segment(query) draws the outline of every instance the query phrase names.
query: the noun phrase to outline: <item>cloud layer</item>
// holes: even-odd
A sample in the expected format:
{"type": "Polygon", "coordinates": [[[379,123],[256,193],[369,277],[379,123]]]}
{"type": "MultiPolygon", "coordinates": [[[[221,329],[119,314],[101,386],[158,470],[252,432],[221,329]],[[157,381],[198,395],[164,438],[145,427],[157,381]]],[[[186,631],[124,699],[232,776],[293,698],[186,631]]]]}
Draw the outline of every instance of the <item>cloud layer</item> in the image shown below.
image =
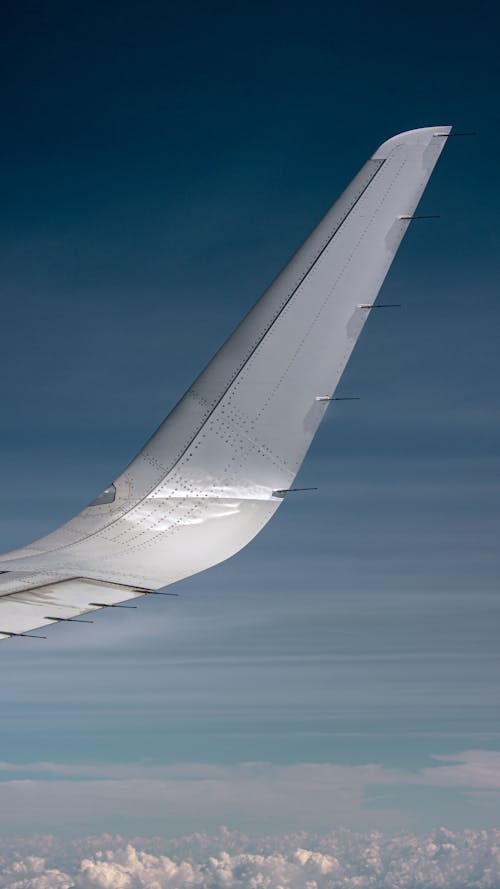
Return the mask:
{"type": "Polygon", "coordinates": [[[160,824],[164,836],[195,830],[215,830],[222,822],[252,832],[257,823],[260,832],[323,831],[325,826],[367,831],[375,827],[389,832],[404,828],[421,832],[445,822],[451,829],[496,827],[500,790],[500,751],[471,750],[430,758],[428,765],[414,769],[371,763],[360,764],[318,763],[277,764],[261,762],[233,764],[187,763],[160,764],[148,763],[0,763],[0,785],[3,805],[0,809],[0,833],[62,831],[76,835],[105,830],[112,824],[115,831],[146,834],[156,833],[160,824]]]}
{"type": "Polygon", "coordinates": [[[500,830],[452,832],[442,828],[422,836],[409,833],[388,837],[376,832],[361,835],[342,830],[322,837],[302,833],[251,841],[248,837],[222,829],[216,837],[199,834],[166,843],[159,839],[126,843],[120,837],[104,837],[66,843],[63,848],[53,837],[38,838],[26,852],[26,841],[4,841],[0,843],[1,889],[151,889],[316,889],[496,889],[500,883],[500,830]],[[54,863],[57,858],[66,859],[58,866],[54,863]]]}

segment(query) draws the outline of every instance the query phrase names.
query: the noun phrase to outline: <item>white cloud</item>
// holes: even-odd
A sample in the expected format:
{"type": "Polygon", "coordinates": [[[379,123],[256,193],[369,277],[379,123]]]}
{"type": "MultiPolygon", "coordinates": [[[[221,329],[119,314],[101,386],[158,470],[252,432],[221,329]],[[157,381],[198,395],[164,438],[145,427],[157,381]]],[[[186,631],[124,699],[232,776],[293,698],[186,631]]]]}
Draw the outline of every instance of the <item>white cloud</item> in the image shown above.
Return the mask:
{"type": "Polygon", "coordinates": [[[22,857],[23,841],[0,841],[1,876],[0,889],[162,889],[496,889],[500,883],[500,830],[452,832],[442,828],[422,836],[408,833],[388,837],[376,832],[362,834],[340,831],[321,837],[306,834],[269,837],[253,842],[243,835],[223,830],[215,837],[199,834],[174,841],[140,840],[127,844],[120,838],[102,837],[100,849],[98,839],[67,842],[64,853],[72,849],[74,861],[63,870],[47,860],[60,854],[59,844],[50,837],[39,838],[37,842],[45,857],[33,854],[22,857]]]}
{"type": "Polygon", "coordinates": [[[434,756],[433,760],[445,762],[442,766],[424,769],[419,773],[422,783],[441,786],[451,786],[467,788],[474,788],[492,790],[500,790],[500,751],[470,750],[448,756],[434,756]]]}
{"type": "Polygon", "coordinates": [[[23,860],[17,860],[3,870],[0,879],[0,887],[7,889],[70,889],[74,884],[74,880],[69,876],[58,869],[47,868],[45,859],[37,856],[28,856],[23,860]]]}
{"type": "Polygon", "coordinates": [[[232,766],[201,763],[159,764],[62,764],[46,762],[27,764],[0,763],[2,806],[0,810],[0,824],[5,830],[71,827],[80,831],[102,827],[110,823],[131,829],[130,824],[161,823],[173,833],[182,823],[213,829],[222,822],[249,826],[258,823],[263,830],[324,830],[324,825],[368,829],[374,826],[389,830],[403,827],[424,829],[432,824],[414,821],[412,788],[426,789],[434,800],[441,790],[448,794],[449,824],[456,828],[466,824],[497,825],[492,819],[491,800],[500,790],[500,751],[471,750],[445,757],[434,757],[434,764],[417,770],[389,767],[376,764],[351,765],[330,763],[281,765],[269,763],[244,763],[232,766]],[[398,803],[403,791],[405,798],[404,806],[398,803]]]}

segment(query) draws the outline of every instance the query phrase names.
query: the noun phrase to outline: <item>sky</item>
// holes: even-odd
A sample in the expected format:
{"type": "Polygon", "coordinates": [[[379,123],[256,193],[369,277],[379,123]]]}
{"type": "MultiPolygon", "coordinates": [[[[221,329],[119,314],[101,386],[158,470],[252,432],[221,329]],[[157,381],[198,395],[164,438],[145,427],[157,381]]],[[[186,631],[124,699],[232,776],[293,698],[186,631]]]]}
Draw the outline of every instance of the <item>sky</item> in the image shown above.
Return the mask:
{"type": "MultiPolygon", "coordinates": [[[[0,838],[48,834],[77,841],[90,834],[172,838],[220,829],[288,837],[305,830],[315,855],[332,853],[315,838],[344,830],[426,837],[440,826],[481,850],[480,831],[497,828],[500,795],[499,634],[500,393],[498,335],[498,12],[493,4],[397,4],[271,3],[15,3],[2,13],[0,279],[2,312],[0,478],[0,548],[5,552],[53,529],[89,502],[121,471],[374,149],[396,132],[420,126],[449,124],[478,136],[449,140],[423,199],[420,212],[441,217],[412,225],[383,287],[383,298],[402,307],[370,317],[342,381],[342,390],[361,399],[331,406],[297,481],[320,490],[288,500],[259,537],[233,560],[178,584],[179,598],[146,599],[134,613],[104,613],[90,626],[55,627],[44,643],[12,639],[0,649],[0,838]]],[[[303,886],[307,876],[287,870],[282,885],[303,886]]],[[[126,855],[105,840],[97,849],[126,855]]]]}

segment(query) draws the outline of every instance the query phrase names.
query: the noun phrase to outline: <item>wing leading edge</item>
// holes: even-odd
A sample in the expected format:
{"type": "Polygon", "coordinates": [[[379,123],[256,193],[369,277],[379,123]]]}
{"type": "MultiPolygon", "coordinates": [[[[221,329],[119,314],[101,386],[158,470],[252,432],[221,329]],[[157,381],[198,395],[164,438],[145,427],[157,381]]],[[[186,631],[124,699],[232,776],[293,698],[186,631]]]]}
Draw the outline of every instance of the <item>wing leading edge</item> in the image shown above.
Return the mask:
{"type": "Polygon", "coordinates": [[[333,394],[452,127],[432,127],[402,133],[385,142],[372,156],[125,471],[86,509],[55,531],[28,546],[0,556],[0,637],[22,633],[56,620],[65,620],[104,607],[162,587],[223,561],[247,544],[271,518],[292,484],[328,405],[324,397],[333,394]]]}

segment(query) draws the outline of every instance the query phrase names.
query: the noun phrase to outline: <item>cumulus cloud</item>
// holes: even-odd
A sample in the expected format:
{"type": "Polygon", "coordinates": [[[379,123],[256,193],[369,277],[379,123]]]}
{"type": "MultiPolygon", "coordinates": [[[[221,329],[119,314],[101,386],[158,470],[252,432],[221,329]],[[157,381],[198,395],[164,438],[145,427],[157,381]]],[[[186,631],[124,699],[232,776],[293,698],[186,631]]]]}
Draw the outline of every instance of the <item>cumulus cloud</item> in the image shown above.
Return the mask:
{"type": "Polygon", "coordinates": [[[46,855],[21,855],[22,842],[0,843],[0,889],[496,889],[500,883],[500,830],[454,832],[441,828],[423,836],[407,833],[389,837],[376,832],[365,834],[340,831],[324,836],[297,834],[252,841],[244,835],[223,830],[215,837],[199,834],[173,841],[142,840],[126,843],[119,837],[69,842],[65,848],[72,847],[74,862],[61,869],[48,860],[61,852],[58,842],[48,838],[38,838],[36,842],[46,855]],[[85,845],[90,852],[80,857],[85,845]]]}
{"type": "Polygon", "coordinates": [[[0,886],[10,889],[70,889],[74,884],[72,878],[58,869],[47,868],[45,859],[37,856],[29,856],[22,860],[17,860],[3,870],[0,880],[0,886]]]}

